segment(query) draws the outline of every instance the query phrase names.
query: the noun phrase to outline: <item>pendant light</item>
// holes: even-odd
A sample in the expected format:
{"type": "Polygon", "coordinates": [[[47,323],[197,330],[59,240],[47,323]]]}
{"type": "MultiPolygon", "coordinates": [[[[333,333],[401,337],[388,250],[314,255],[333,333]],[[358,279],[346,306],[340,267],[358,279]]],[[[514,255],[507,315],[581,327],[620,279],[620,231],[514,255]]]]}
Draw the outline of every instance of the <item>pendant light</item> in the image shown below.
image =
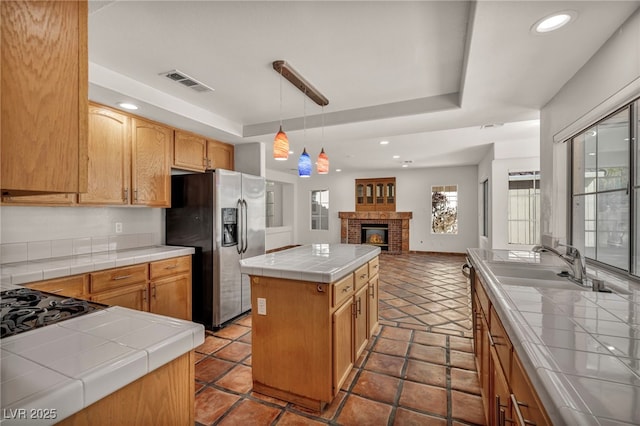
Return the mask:
{"type": "Polygon", "coordinates": [[[289,143],[288,138],[286,134],[282,129],[282,70],[280,73],[280,127],[278,132],[275,137],[273,145],[273,155],[275,160],[284,161],[288,159],[289,151],[289,143]]]}
{"type": "MultiPolygon", "coordinates": [[[[310,177],[312,168],[310,156],[306,151],[306,147],[305,147],[299,159],[298,166],[299,177],[306,178],[310,177]]],[[[303,99],[303,140],[306,144],[306,95],[303,99]]]]}
{"type": "MultiPolygon", "coordinates": [[[[316,165],[318,174],[327,174],[329,171],[329,161],[328,157],[324,151],[323,147],[318,157],[316,165]]],[[[324,143],[324,105],[322,108],[322,140],[324,143]]]]}

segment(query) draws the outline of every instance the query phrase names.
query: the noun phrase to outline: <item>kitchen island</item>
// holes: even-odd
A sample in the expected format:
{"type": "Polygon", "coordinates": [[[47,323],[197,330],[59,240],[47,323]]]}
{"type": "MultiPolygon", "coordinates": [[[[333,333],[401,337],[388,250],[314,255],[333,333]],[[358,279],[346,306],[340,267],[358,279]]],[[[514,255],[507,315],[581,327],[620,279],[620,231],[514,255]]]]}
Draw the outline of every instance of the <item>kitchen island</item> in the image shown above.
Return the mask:
{"type": "MultiPolygon", "coordinates": [[[[85,314],[2,338],[0,352],[2,425],[60,424],[64,425],[105,424],[128,424],[133,425],[162,424],[194,424],[194,349],[204,341],[204,326],[189,321],[117,306],[98,305],[97,309],[85,314]]],[[[181,259],[194,253],[192,248],[153,246],[127,250],[1,265],[0,286],[3,291],[26,289],[30,282],[53,277],[64,287],[65,280],[72,280],[80,273],[101,273],[108,268],[133,266],[153,262],[173,268],[173,259],[181,259]]]]}
{"type": "Polygon", "coordinates": [[[587,268],[588,276],[604,280],[605,284],[613,293],[598,292],[555,276],[558,271],[567,270],[567,266],[553,254],[503,250],[467,249],[472,266],[474,331],[475,350],[488,424],[497,424],[509,419],[540,425],[551,424],[588,425],[640,424],[640,287],[635,283],[602,270],[587,268]],[[531,279],[532,272],[541,277],[547,272],[553,272],[543,279],[531,279]]]}
{"type": "Polygon", "coordinates": [[[381,248],[368,245],[338,244],[312,244],[241,260],[241,272],[250,275],[252,307],[252,354],[253,390],[318,411],[333,400],[350,371],[378,327],[378,256],[381,248]]]}

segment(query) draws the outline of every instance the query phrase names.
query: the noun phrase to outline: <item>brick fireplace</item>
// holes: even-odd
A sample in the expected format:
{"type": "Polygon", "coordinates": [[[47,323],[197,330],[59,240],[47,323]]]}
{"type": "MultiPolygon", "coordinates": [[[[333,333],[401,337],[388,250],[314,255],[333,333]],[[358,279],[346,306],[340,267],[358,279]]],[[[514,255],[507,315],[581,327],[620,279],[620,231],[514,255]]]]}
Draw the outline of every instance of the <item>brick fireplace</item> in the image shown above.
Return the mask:
{"type": "Polygon", "coordinates": [[[412,212],[369,211],[367,212],[338,212],[341,222],[341,243],[359,244],[362,243],[362,225],[384,224],[388,226],[387,240],[388,253],[408,253],[409,249],[409,222],[412,217],[412,212]]]}

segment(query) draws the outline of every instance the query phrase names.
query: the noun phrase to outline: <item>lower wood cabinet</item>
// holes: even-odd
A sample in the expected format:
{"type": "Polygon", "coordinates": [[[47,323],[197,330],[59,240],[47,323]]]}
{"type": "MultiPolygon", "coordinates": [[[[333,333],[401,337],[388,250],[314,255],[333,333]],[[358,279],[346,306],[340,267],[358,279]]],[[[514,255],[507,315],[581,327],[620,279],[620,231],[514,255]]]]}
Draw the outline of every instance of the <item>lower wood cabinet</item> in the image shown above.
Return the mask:
{"type": "Polygon", "coordinates": [[[75,298],[85,299],[113,306],[120,306],[142,311],[146,311],[181,319],[191,320],[192,303],[191,298],[192,281],[191,262],[191,256],[182,256],[153,262],[104,270],[86,274],[26,284],[29,288],[75,298]]]}
{"type": "Polygon", "coordinates": [[[495,309],[488,298],[483,281],[478,273],[474,272],[472,302],[474,329],[474,350],[481,388],[487,424],[501,426],[507,424],[544,426],[552,424],[531,383],[495,309]]]}
{"type": "Polygon", "coordinates": [[[365,349],[378,324],[378,279],[376,258],[371,269],[367,263],[342,279],[330,284],[257,276],[251,276],[252,314],[252,359],[253,387],[255,391],[319,411],[335,397],[349,374],[355,362],[365,349]],[[266,310],[260,311],[258,305],[266,304],[266,310]],[[370,277],[369,270],[376,272],[375,276],[370,277]]]}

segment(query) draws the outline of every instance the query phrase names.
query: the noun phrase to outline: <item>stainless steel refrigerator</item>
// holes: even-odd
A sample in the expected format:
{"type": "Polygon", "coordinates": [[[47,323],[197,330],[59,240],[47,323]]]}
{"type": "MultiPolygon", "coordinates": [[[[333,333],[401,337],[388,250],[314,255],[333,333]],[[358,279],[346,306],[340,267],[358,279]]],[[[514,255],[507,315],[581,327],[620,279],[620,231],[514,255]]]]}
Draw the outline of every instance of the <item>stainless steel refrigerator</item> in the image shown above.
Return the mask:
{"type": "Polygon", "coordinates": [[[239,259],[265,254],[265,178],[219,169],[203,173],[172,176],[172,207],[166,210],[166,244],[171,245],[189,246],[197,249],[193,259],[192,304],[193,321],[203,324],[207,329],[217,329],[226,322],[251,309],[251,302],[249,277],[240,273],[239,259]]]}

